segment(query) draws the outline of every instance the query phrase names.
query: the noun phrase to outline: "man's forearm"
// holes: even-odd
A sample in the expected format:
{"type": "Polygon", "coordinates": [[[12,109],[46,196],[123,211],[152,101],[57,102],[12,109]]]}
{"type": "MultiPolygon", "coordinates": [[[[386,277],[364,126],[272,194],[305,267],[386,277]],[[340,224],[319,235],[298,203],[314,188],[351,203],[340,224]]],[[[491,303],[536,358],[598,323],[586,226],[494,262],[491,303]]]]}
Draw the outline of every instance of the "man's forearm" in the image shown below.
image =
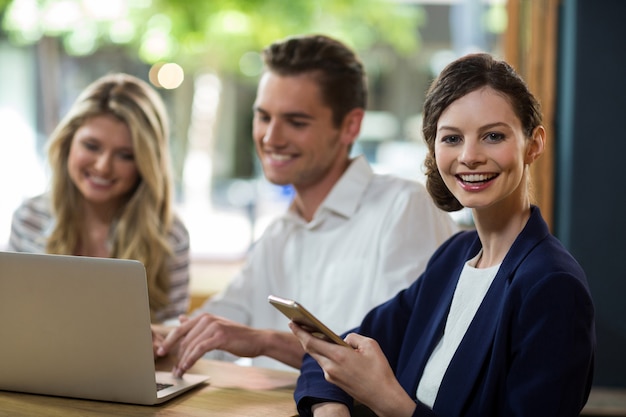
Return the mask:
{"type": "Polygon", "coordinates": [[[282,332],[271,330],[263,330],[262,339],[262,347],[263,355],[270,357],[297,369],[301,369],[303,355],[305,353],[298,339],[291,332],[282,332]]]}

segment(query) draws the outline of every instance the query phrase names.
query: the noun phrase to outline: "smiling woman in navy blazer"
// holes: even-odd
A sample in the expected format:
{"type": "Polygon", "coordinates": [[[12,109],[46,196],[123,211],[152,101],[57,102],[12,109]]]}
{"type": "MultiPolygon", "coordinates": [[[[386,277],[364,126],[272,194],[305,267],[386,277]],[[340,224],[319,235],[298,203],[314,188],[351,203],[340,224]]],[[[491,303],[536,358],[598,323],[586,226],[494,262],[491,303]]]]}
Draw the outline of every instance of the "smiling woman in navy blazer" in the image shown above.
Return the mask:
{"type": "Polygon", "coordinates": [[[454,235],[434,253],[424,273],[414,284],[368,314],[360,326],[344,337],[354,350],[315,338],[293,322],[289,325],[307,351],[294,395],[301,415],[348,416],[355,401],[372,409],[378,416],[500,417],[505,416],[578,416],[588,397],[592,381],[595,346],[594,310],[584,271],[555,237],[551,235],[539,209],[530,202],[529,166],[544,152],[545,135],[539,104],[519,75],[506,63],[485,54],[470,54],[449,64],[432,84],[425,101],[423,131],[429,151],[426,160],[427,188],[439,207],[448,211],[471,207],[476,229],[454,235]]]}

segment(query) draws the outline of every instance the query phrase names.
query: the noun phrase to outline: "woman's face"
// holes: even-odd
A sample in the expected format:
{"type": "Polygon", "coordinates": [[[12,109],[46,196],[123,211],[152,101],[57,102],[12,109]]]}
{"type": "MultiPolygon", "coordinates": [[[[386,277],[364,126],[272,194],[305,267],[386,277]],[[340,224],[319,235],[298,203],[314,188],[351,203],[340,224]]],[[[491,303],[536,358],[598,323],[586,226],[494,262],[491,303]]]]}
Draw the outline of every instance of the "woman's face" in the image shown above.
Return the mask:
{"type": "Polygon", "coordinates": [[[446,108],[438,120],[435,142],[435,155],[438,169],[447,187],[463,206],[478,210],[494,206],[503,209],[510,205],[527,204],[528,200],[525,170],[525,166],[536,158],[536,138],[530,140],[525,137],[520,121],[507,98],[502,94],[488,86],[471,92],[455,101],[446,108]]]}
{"type": "Polygon", "coordinates": [[[125,123],[110,115],[101,115],[86,120],[84,124],[76,131],[72,140],[68,160],[68,166],[69,176],[87,202],[105,208],[116,208],[123,204],[126,195],[133,190],[139,179],[139,174],[135,161],[130,131],[125,123]]]}

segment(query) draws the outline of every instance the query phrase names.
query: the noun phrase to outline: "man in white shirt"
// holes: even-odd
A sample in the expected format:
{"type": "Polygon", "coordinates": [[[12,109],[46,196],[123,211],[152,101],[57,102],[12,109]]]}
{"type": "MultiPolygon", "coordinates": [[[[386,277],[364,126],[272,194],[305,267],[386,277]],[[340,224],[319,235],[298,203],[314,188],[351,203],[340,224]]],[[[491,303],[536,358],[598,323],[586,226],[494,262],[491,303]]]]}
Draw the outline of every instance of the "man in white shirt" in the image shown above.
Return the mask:
{"type": "Polygon", "coordinates": [[[335,332],[342,333],[357,325],[370,309],[386,300],[415,280],[425,268],[427,261],[436,248],[457,229],[449,215],[436,207],[422,185],[414,181],[374,174],[364,157],[350,158],[350,150],[359,133],[366,106],[367,94],[365,75],[361,62],[351,50],[341,43],[325,36],[314,35],[287,39],[272,44],[263,51],[266,69],[259,83],[254,109],[253,136],[257,153],[267,179],[276,184],[294,186],[295,197],[287,213],[273,222],[254,246],[242,270],[222,292],[209,300],[189,318],[181,317],[181,324],[170,332],[164,340],[155,339],[156,355],[163,356],[176,349],[179,358],[173,372],[180,376],[205,354],[216,350],[229,352],[237,357],[251,357],[254,365],[279,368],[285,364],[299,369],[304,351],[299,342],[287,327],[288,319],[266,302],[269,294],[295,299],[305,306],[335,332]]]}

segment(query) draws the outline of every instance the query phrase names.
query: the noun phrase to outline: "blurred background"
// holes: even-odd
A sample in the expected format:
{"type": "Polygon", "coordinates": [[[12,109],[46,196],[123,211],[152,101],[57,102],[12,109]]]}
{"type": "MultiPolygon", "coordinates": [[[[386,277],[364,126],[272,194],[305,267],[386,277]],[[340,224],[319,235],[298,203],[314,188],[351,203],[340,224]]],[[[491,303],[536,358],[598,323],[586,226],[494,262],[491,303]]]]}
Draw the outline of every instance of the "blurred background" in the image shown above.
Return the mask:
{"type": "MultiPolygon", "coordinates": [[[[445,64],[463,54],[477,50],[489,52],[510,62],[524,77],[541,102],[548,134],[547,151],[533,167],[535,199],[553,232],[576,257],[588,275],[597,310],[598,346],[596,381],[600,385],[626,386],[626,303],[626,273],[621,262],[624,250],[626,190],[621,179],[626,142],[621,136],[626,98],[626,53],[621,49],[626,39],[626,0],[0,0],[0,249],[6,247],[12,212],[23,199],[44,192],[49,184],[44,150],[48,136],[82,89],[97,78],[111,72],[127,72],[150,82],[166,101],[172,126],[171,145],[176,176],[176,208],[191,232],[193,302],[199,302],[221,288],[237,270],[251,243],[260,235],[270,220],[285,210],[293,194],[291,189],[267,184],[258,166],[251,138],[252,106],[261,69],[260,49],[277,39],[307,33],[323,33],[340,39],[358,51],[369,76],[370,99],[362,132],[354,152],[365,154],[374,169],[422,181],[422,163],[425,150],[420,135],[420,111],[427,86],[445,64]]],[[[454,214],[460,224],[471,227],[471,217],[464,211],[454,214]]]]}
{"type": "MultiPolygon", "coordinates": [[[[476,1],[324,0],[126,0],[0,0],[2,24],[0,41],[0,124],[5,132],[0,142],[0,185],[4,193],[0,209],[0,245],[8,240],[11,213],[23,198],[43,192],[47,185],[45,140],[81,90],[99,76],[116,71],[127,72],[149,81],[165,99],[173,126],[171,141],[176,177],[177,209],[190,229],[192,253],[196,259],[239,259],[273,217],[284,210],[293,192],[287,187],[277,187],[265,182],[255,156],[251,136],[252,106],[261,69],[260,50],[271,42],[294,34],[323,33],[339,38],[354,48],[362,56],[369,78],[370,97],[368,113],[354,153],[364,153],[377,171],[394,173],[420,180],[424,150],[420,135],[420,111],[423,95],[431,79],[451,60],[471,50],[485,50],[501,55],[501,36],[507,24],[505,0],[476,1]]],[[[468,221],[461,212],[458,220],[468,221]]]]}

